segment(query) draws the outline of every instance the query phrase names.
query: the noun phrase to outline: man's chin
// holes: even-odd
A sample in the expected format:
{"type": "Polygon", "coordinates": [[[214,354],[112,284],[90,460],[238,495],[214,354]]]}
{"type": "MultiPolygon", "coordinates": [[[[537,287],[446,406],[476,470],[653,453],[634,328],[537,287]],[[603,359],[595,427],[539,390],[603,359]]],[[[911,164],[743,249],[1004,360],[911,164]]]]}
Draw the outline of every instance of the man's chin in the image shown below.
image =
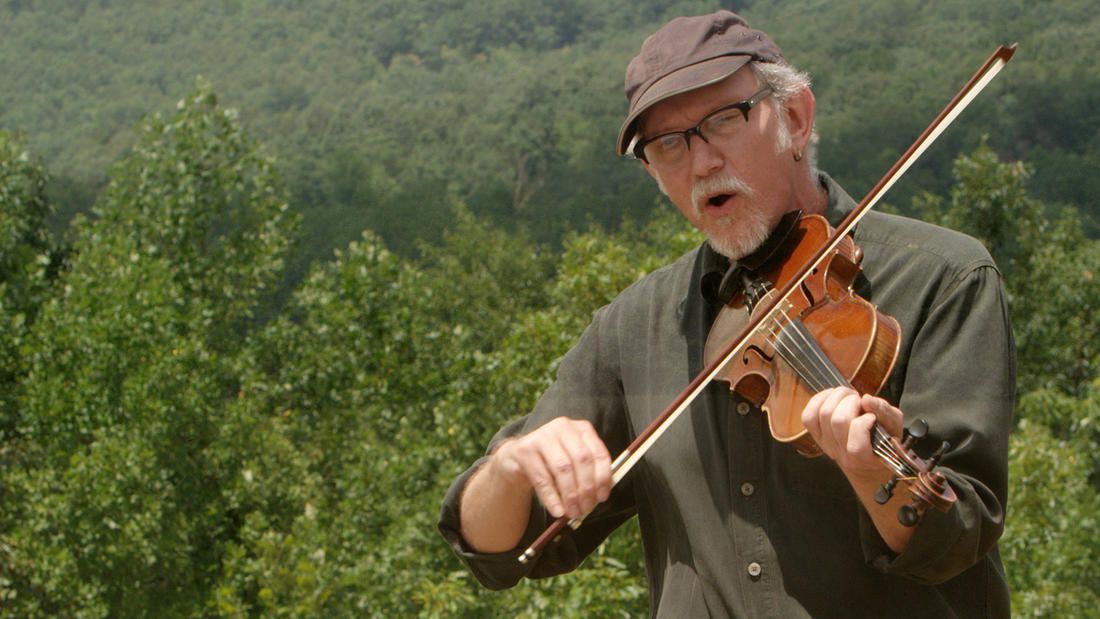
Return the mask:
{"type": "Polygon", "coordinates": [[[756,247],[745,248],[745,244],[713,236],[708,236],[707,238],[710,245],[715,251],[732,261],[735,261],[751,253],[756,247]]]}
{"type": "Polygon", "coordinates": [[[714,250],[732,260],[738,260],[743,257],[750,254],[761,246],[771,233],[772,226],[765,214],[756,210],[750,210],[741,217],[736,219],[730,217],[724,221],[718,222],[720,230],[711,230],[705,231],[709,243],[714,250]]]}
{"type": "Polygon", "coordinates": [[[736,261],[750,254],[760,247],[767,238],[769,232],[766,228],[762,230],[744,231],[740,234],[728,235],[707,234],[708,242],[714,250],[732,261],[736,261]],[[745,232],[753,232],[746,236],[745,232]]]}

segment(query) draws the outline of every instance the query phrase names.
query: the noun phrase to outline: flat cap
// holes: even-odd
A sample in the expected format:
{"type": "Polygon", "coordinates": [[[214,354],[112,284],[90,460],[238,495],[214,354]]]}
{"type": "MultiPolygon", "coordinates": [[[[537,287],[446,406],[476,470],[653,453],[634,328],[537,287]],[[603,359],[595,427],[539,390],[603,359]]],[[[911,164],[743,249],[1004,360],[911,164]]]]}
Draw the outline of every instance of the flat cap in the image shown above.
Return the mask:
{"type": "Polygon", "coordinates": [[[750,28],[746,21],[730,11],[721,10],[710,15],[675,18],[645,40],[640,50],[627,67],[624,86],[629,103],[628,114],[620,130],[617,142],[618,155],[624,155],[634,137],[638,118],[654,104],[679,94],[716,83],[733,74],[750,61],[767,62],[784,62],[781,50],[765,33],[750,28]]]}

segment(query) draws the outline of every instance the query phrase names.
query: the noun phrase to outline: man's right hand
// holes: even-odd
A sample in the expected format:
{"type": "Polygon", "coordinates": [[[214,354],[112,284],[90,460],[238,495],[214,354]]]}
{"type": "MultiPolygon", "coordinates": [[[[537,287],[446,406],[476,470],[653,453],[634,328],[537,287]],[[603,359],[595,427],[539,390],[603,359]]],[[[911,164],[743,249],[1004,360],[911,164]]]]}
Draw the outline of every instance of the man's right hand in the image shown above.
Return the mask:
{"type": "Polygon", "coordinates": [[[559,417],[523,436],[507,440],[499,444],[488,461],[468,481],[461,500],[460,517],[463,537],[470,546],[479,552],[503,552],[517,545],[528,523],[531,497],[534,493],[553,517],[583,518],[597,505],[609,497],[611,489],[611,460],[605,445],[588,421],[559,417]]]}
{"type": "Polygon", "coordinates": [[[548,512],[556,518],[565,515],[572,519],[584,517],[599,503],[607,499],[611,490],[611,460],[607,449],[589,421],[559,417],[526,435],[503,442],[495,452],[489,465],[495,467],[500,479],[507,483],[532,489],[548,512]]]}

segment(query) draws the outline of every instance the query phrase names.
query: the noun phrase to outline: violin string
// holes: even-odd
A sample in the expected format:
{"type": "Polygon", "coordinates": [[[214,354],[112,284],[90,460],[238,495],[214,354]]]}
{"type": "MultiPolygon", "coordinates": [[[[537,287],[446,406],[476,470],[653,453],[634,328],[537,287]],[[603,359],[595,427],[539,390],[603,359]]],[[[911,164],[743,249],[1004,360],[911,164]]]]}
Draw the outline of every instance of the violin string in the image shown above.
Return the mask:
{"type": "MultiPolygon", "coordinates": [[[[804,355],[816,364],[820,373],[824,374],[823,384],[830,384],[834,386],[849,386],[848,381],[843,377],[835,366],[828,358],[815,339],[809,332],[802,321],[796,317],[791,319],[789,324],[793,327],[798,344],[804,355]]],[[[789,301],[786,301],[786,310],[791,307],[789,301]]]]}
{"type": "MultiPolygon", "coordinates": [[[[772,331],[773,341],[780,354],[815,391],[820,391],[832,386],[843,386],[847,381],[837,382],[839,373],[829,371],[831,365],[820,349],[812,343],[812,336],[808,337],[802,324],[796,317],[792,318],[784,312],[783,316],[788,320],[784,325],[773,315],[772,322],[777,331],[772,331]]],[[[783,309],[788,310],[791,304],[785,301],[783,309]]]]}
{"type": "Polygon", "coordinates": [[[816,364],[819,372],[825,374],[827,383],[833,386],[851,386],[849,382],[828,358],[820,347],[817,341],[800,320],[793,320],[794,330],[799,339],[801,346],[816,364]]]}
{"type": "MultiPolygon", "coordinates": [[[[797,317],[790,317],[785,311],[780,314],[788,320],[785,325],[773,312],[768,330],[772,344],[780,355],[813,390],[820,391],[832,386],[851,386],[831,361],[824,353],[813,336],[797,317]]],[[[872,446],[874,451],[893,470],[899,475],[913,475],[912,469],[901,455],[891,437],[876,420],[873,426],[872,446]]],[[[783,302],[783,310],[789,310],[790,302],[783,302]]]]}
{"type": "MultiPolygon", "coordinates": [[[[784,315],[788,322],[784,325],[773,314],[772,321],[772,329],[773,342],[781,357],[797,371],[795,372],[817,392],[833,386],[844,386],[849,385],[831,363],[798,318],[784,315]]],[[[790,304],[786,301],[783,310],[789,309],[790,304]]]]}
{"type": "MultiPolygon", "coordinates": [[[[839,370],[823,352],[813,336],[801,321],[796,318],[790,320],[789,324],[793,326],[800,341],[799,348],[804,351],[801,357],[813,360],[820,367],[819,371],[831,375],[833,386],[850,386],[849,382],[840,374],[839,370]]],[[[896,466],[904,466],[908,471],[909,467],[899,453],[889,434],[876,422],[873,426],[873,446],[878,448],[878,453],[885,459],[889,458],[896,466]]],[[[817,383],[816,388],[820,391],[822,383],[817,383]]],[[[785,327],[783,332],[790,333],[785,327]]],[[[806,381],[812,383],[818,381],[806,381]]]]}
{"type": "Polygon", "coordinates": [[[906,476],[910,474],[910,469],[904,461],[898,459],[892,451],[877,448],[873,450],[889,467],[892,470],[899,476],[906,476]]]}
{"type": "Polygon", "coordinates": [[[776,324],[770,332],[773,344],[782,359],[795,370],[796,374],[815,391],[820,391],[832,386],[826,375],[822,374],[819,364],[809,363],[813,358],[804,352],[795,350],[796,343],[787,334],[789,333],[784,326],[776,324]]]}
{"type": "MultiPolygon", "coordinates": [[[[850,386],[850,384],[826,355],[816,340],[801,321],[796,317],[790,319],[788,323],[793,330],[788,332],[790,338],[795,338],[796,344],[801,353],[801,357],[812,363],[819,377],[819,391],[826,386],[850,386]]],[[[786,308],[790,307],[789,300],[786,304],[786,308]]]]}

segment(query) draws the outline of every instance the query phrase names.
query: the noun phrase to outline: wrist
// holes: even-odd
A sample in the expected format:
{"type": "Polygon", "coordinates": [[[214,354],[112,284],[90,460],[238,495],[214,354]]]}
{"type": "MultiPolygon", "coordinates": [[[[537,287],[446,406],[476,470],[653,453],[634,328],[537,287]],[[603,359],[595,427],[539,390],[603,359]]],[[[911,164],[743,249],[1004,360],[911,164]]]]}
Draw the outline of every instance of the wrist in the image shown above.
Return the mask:
{"type": "Polygon", "coordinates": [[[511,452],[511,448],[515,442],[515,438],[509,438],[499,444],[492,452],[484,467],[487,480],[495,487],[503,489],[510,493],[522,493],[533,494],[534,489],[511,452]]]}
{"type": "Polygon", "coordinates": [[[865,468],[849,469],[841,468],[842,472],[858,495],[873,495],[881,486],[887,482],[890,477],[890,472],[881,466],[877,466],[872,469],[865,468]]]}

